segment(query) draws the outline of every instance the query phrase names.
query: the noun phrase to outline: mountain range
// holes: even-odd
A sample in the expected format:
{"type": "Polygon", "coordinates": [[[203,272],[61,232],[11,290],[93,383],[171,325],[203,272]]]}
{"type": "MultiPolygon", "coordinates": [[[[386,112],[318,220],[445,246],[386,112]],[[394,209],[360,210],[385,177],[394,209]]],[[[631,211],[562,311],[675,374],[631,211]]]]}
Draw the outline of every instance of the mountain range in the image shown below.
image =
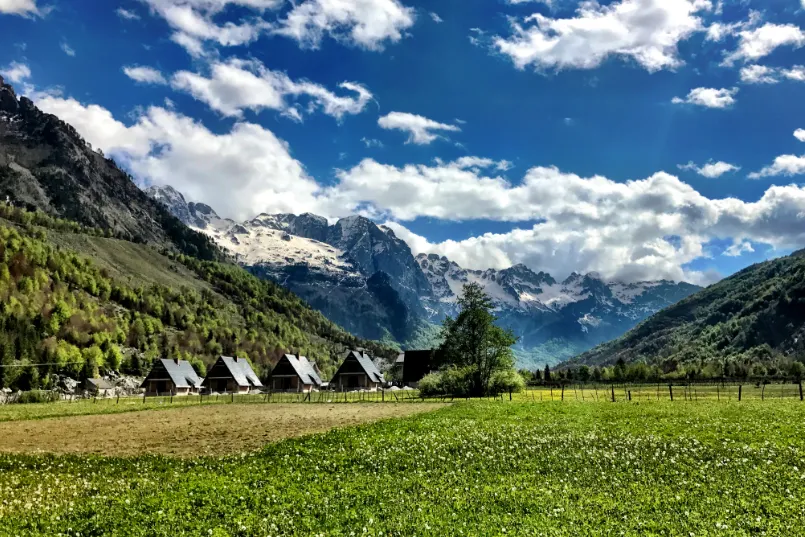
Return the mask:
{"type": "Polygon", "coordinates": [[[359,336],[372,339],[392,339],[407,348],[433,344],[434,326],[457,311],[457,300],[466,282],[480,283],[492,299],[501,324],[512,329],[520,339],[517,348],[518,362],[525,368],[564,360],[597,344],[619,336],[649,316],[701,289],[695,285],[661,280],[635,283],[607,282],[596,273],[572,274],[562,281],[521,264],[502,270],[470,270],[434,253],[414,256],[407,244],[386,227],[360,216],[350,216],[330,224],[325,218],[311,214],[262,214],[241,223],[222,218],[208,205],[190,202],[174,188],[153,186],[146,189],[147,194],[166,205],[170,212],[190,227],[209,236],[251,272],[273,280],[290,289],[336,323],[359,336]]]}

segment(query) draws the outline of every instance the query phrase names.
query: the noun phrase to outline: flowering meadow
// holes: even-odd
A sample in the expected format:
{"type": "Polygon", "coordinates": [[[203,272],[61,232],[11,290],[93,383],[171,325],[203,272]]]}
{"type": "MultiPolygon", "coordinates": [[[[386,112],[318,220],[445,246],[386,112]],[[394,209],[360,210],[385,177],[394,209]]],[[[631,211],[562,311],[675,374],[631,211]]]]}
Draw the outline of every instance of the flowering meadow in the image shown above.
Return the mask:
{"type": "Polygon", "coordinates": [[[786,401],[734,403],[525,403],[519,402],[461,402],[436,412],[342,429],[270,445],[260,452],[213,458],[178,459],[167,457],[105,458],[93,456],[0,456],[0,535],[140,536],[413,535],[632,535],[637,536],[802,535],[805,525],[805,404],[786,401]]]}

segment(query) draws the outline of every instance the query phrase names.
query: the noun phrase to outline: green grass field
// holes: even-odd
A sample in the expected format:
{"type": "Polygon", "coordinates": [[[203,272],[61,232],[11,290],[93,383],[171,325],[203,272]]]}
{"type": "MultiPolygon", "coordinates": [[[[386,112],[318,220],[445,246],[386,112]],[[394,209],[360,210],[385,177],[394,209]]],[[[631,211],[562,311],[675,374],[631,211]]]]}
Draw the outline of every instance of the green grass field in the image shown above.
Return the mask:
{"type": "Polygon", "coordinates": [[[301,535],[687,535],[801,535],[805,522],[805,406],[797,401],[775,400],[762,402],[680,403],[579,403],[481,402],[459,403],[432,413],[339,430],[273,444],[256,454],[216,458],[176,459],[165,457],[110,458],[63,456],[0,456],[0,535],[202,535],[233,536],[301,535]]]}

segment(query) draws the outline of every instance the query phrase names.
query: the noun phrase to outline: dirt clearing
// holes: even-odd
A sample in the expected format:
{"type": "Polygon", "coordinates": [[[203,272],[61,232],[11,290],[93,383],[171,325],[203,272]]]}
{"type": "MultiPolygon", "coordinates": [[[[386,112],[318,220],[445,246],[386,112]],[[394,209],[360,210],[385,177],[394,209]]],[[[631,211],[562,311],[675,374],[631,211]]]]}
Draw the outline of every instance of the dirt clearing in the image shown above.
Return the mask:
{"type": "Polygon", "coordinates": [[[0,423],[0,451],[18,453],[77,453],[116,456],[129,456],[149,453],[187,457],[205,455],[224,455],[256,450],[268,443],[334,428],[365,423],[381,419],[405,416],[440,408],[445,405],[428,403],[406,404],[240,404],[188,407],[167,410],[69,417],[0,423]]]}

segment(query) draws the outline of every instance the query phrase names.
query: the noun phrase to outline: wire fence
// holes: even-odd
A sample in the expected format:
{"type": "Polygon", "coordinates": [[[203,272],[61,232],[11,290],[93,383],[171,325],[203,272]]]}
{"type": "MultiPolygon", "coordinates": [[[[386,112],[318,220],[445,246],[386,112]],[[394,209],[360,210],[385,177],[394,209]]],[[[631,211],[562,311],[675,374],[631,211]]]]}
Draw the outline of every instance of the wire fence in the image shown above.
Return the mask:
{"type": "Polygon", "coordinates": [[[561,402],[581,402],[585,403],[620,402],[648,403],[653,402],[730,402],[782,400],[803,401],[803,388],[800,381],[771,383],[754,382],[630,383],[586,383],[528,386],[524,391],[484,397],[471,397],[443,395],[425,397],[416,389],[384,389],[373,391],[355,391],[351,392],[317,391],[304,393],[274,392],[241,394],[237,393],[202,394],[112,395],[56,397],[56,392],[44,392],[55,396],[41,399],[39,403],[66,404],[82,402],[100,405],[152,406],[171,405],[181,406],[205,404],[260,403],[275,404],[310,403],[342,404],[347,403],[397,403],[450,402],[466,400],[490,400],[540,403],[561,402]]]}
{"type": "Polygon", "coordinates": [[[762,382],[743,382],[732,381],[728,382],[649,383],[587,383],[541,386],[529,386],[525,391],[515,395],[512,400],[547,401],[613,402],[624,401],[630,402],[683,401],[739,401],[790,400],[803,401],[803,390],[802,383],[798,381],[770,383],[762,382]]]}

